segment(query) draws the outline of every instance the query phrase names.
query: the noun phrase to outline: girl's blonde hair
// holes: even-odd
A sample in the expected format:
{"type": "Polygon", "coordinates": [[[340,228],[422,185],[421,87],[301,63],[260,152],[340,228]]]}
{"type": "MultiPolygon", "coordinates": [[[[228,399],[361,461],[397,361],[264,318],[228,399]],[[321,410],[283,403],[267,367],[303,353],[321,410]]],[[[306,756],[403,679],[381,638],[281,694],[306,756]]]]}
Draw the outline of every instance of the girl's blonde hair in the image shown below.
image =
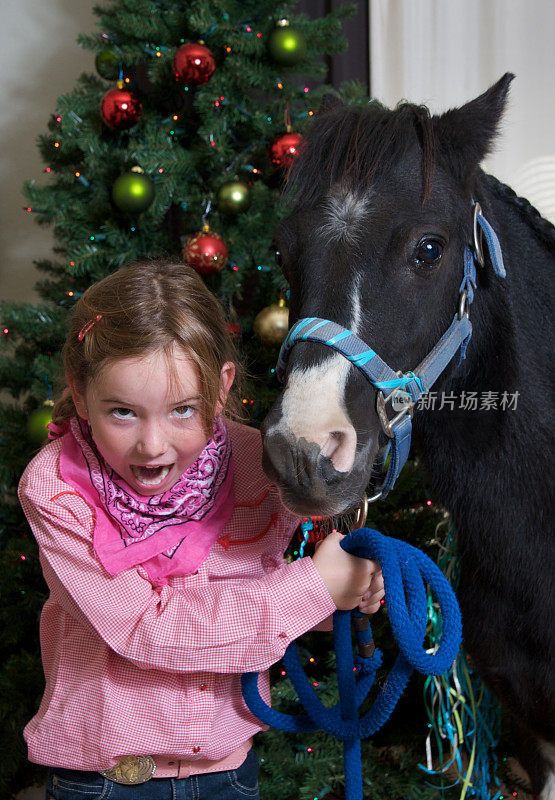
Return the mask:
{"type": "MultiPolygon", "coordinates": [[[[211,433],[217,404],[220,398],[220,373],[224,362],[233,361],[239,373],[240,366],[236,351],[227,331],[225,316],[221,305],[194,270],[181,263],[150,261],[129,264],[88,288],[74,308],[69,333],[62,351],[64,372],[82,391],[109,364],[121,359],[145,356],[162,349],[169,358],[175,347],[181,348],[196,366],[201,388],[201,414],[205,430],[211,433]],[[97,315],[101,315],[80,340],[79,335],[97,315]]],[[[53,421],[59,424],[77,413],[70,393],[65,391],[53,407],[53,421]]],[[[226,413],[240,417],[239,374],[226,402],[226,413]]]]}

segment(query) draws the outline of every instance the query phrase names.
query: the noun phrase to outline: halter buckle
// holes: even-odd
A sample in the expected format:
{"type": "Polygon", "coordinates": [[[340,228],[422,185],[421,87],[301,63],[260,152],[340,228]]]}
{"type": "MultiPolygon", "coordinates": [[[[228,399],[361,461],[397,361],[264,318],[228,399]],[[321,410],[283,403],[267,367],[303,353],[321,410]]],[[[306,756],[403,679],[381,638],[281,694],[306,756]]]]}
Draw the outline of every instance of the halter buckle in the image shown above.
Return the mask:
{"type": "Polygon", "coordinates": [[[475,202],[474,206],[473,223],[473,230],[474,252],[476,260],[481,267],[484,267],[485,261],[483,247],[483,233],[478,222],[478,216],[482,214],[482,210],[479,203],[475,202]]]}
{"type": "MultiPolygon", "coordinates": [[[[399,388],[396,388],[386,398],[381,390],[377,390],[376,409],[384,434],[392,440],[395,436],[394,426],[407,414],[412,418],[415,404],[410,394],[399,388]],[[392,419],[388,417],[386,405],[389,403],[394,410],[398,412],[392,419]],[[396,408],[394,404],[401,405],[401,409],[396,408]]],[[[402,372],[398,371],[397,375],[402,378],[402,372]]]]}

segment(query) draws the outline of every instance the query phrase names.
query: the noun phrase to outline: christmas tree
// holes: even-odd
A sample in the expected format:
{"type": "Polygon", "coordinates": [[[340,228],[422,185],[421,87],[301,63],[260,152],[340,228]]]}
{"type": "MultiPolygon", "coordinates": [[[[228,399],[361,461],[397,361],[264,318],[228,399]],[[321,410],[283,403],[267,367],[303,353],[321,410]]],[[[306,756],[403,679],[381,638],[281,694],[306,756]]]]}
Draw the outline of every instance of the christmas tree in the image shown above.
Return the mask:
{"type": "MultiPolygon", "coordinates": [[[[347,5],[317,20],[295,12],[296,3],[275,4],[264,0],[114,0],[96,9],[100,31],[80,37],[80,44],[96,53],[97,74],[82,74],[72,92],[61,96],[39,145],[45,165],[45,180],[26,184],[27,209],[41,225],[52,225],[55,238],[54,258],[35,263],[44,278],[37,284],[40,304],[2,303],[0,374],[4,391],[1,405],[0,474],[3,501],[0,513],[0,561],[2,653],[0,714],[4,733],[0,773],[0,793],[3,798],[44,777],[44,769],[28,765],[21,730],[37,709],[43,689],[37,624],[46,593],[35,543],[15,497],[19,477],[45,437],[52,396],[59,385],[59,356],[72,306],[89,285],[129,261],[162,256],[186,261],[198,270],[226,308],[230,335],[236,337],[252,378],[242,399],[254,425],[259,424],[278,389],[274,373],[277,348],[287,328],[286,283],[273,261],[270,238],[277,219],[286,212],[280,198],[284,177],[305,129],[328,88],[322,84],[327,68],[322,58],[346,48],[341,22],[356,9],[347,5]]],[[[340,744],[321,734],[293,737],[273,731],[259,737],[262,798],[340,797],[343,783],[340,744]]],[[[364,778],[370,797],[432,798],[438,795],[415,766],[423,754],[426,720],[418,682],[386,730],[364,749],[364,778]]],[[[430,506],[422,474],[414,465],[407,467],[394,497],[373,513],[369,525],[420,546],[431,539],[443,511],[430,506]]],[[[330,659],[331,638],[311,633],[302,646],[325,698],[335,698],[330,659]]],[[[289,708],[294,697],[279,665],[273,669],[275,702],[289,708]]],[[[350,84],[341,90],[345,100],[367,102],[363,88],[350,84]]],[[[387,625],[384,613],[377,630],[387,625]]]]}

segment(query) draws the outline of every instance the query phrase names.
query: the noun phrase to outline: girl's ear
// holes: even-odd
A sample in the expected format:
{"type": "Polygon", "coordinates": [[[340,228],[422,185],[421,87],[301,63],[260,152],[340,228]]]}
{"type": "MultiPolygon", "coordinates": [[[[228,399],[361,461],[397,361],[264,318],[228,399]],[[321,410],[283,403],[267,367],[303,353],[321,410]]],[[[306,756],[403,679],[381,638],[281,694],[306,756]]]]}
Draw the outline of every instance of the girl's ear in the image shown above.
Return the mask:
{"type": "Polygon", "coordinates": [[[216,415],[220,414],[225,406],[229,392],[234,382],[236,369],[234,362],[230,361],[224,363],[221,370],[220,377],[220,387],[219,400],[216,409],[216,415]]]}
{"type": "Polygon", "coordinates": [[[68,386],[76,409],[79,416],[84,419],[88,419],[88,410],[86,407],[86,402],[84,392],[78,385],[72,376],[71,376],[66,373],[66,381],[68,386]]]}

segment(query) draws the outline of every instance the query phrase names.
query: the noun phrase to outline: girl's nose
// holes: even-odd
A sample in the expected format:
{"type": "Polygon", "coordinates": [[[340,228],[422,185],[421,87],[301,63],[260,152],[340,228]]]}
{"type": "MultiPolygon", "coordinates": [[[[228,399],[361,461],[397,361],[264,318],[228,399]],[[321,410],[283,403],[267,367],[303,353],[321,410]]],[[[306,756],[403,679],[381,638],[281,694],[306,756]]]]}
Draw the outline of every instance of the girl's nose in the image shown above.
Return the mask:
{"type": "Polygon", "coordinates": [[[166,436],[162,426],[156,423],[149,424],[145,423],[141,428],[136,445],[137,452],[144,458],[151,460],[163,455],[167,451],[168,445],[166,436]]]}

